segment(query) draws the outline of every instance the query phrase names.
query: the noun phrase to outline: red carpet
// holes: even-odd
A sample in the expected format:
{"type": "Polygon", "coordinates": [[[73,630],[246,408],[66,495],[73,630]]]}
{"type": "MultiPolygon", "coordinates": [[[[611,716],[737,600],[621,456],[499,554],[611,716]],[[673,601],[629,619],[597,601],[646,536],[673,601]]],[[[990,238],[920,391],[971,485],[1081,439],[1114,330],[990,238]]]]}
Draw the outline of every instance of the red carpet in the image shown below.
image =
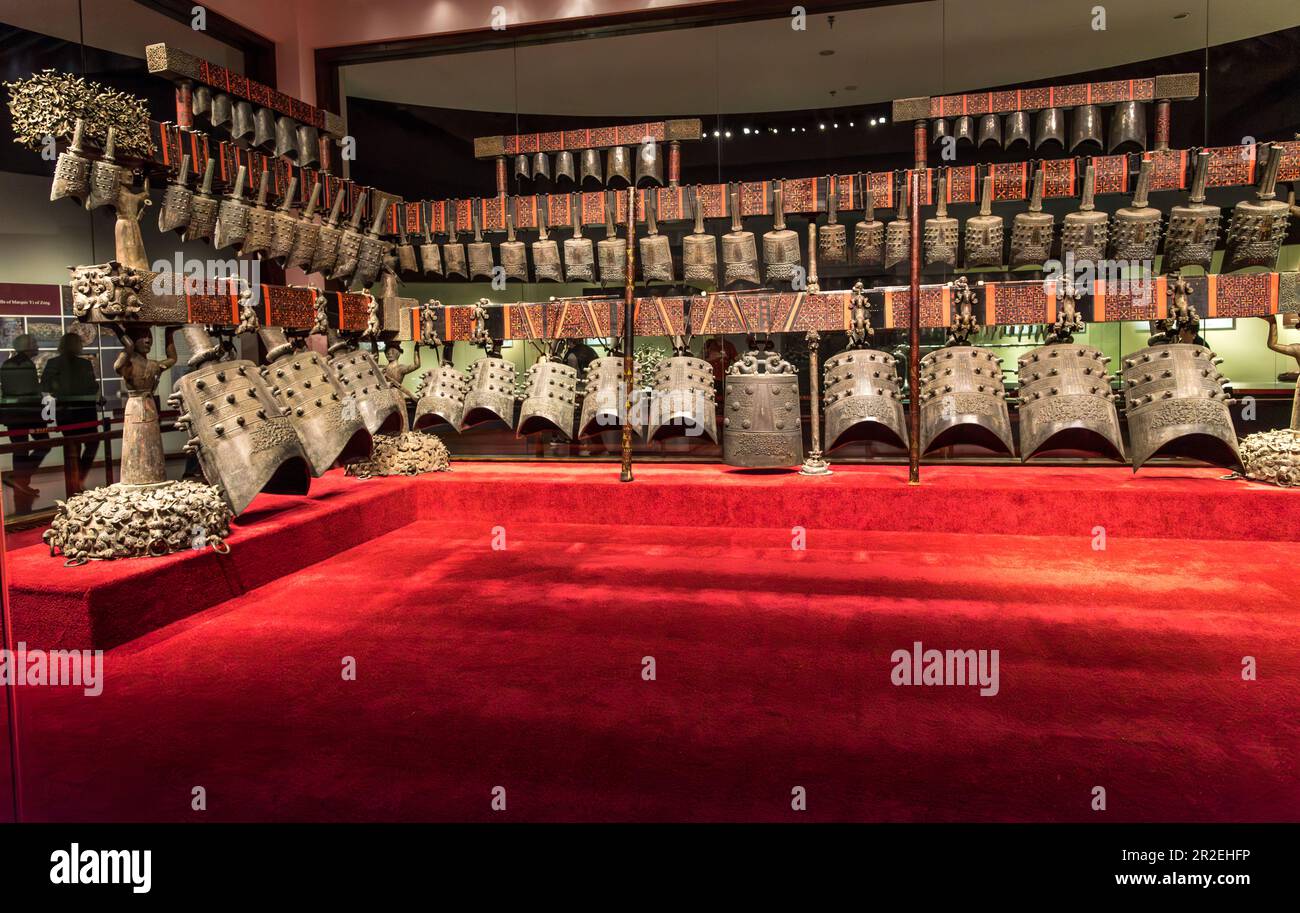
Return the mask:
{"type": "MultiPolygon", "coordinates": [[[[708,467],[642,469],[634,486],[608,482],[617,467],[457,466],[451,475],[402,482],[422,518],[108,652],[102,697],[62,689],[22,688],[28,817],[39,820],[937,820],[1284,821],[1299,817],[1300,616],[1294,595],[1295,493],[1218,481],[1213,471],[1165,471],[1165,479],[1094,471],[932,470],[921,489],[908,489],[893,470],[843,472],[828,480],[739,476],[708,467]],[[989,698],[970,687],[894,687],[890,654],[919,640],[928,648],[999,650],[1000,693],[989,698]],[[808,812],[790,811],[792,787],[807,788],[808,812]],[[1257,659],[1259,681],[1241,681],[1242,656],[1257,659]],[[190,811],[192,787],[207,789],[208,811],[190,811]],[[491,789],[507,788],[507,812],[490,811],[491,789]],[[793,525],[807,526],[807,550],[790,549],[793,525]],[[1090,811],[1093,787],[1107,789],[1107,812],[1090,811]],[[1091,549],[1093,526],[1108,526],[1107,550],[1091,549]],[[356,658],[357,681],[341,680],[342,658],[356,658]],[[655,658],[657,681],[641,680],[645,656],[655,658]],[[928,499],[944,507],[937,513],[904,509],[928,499]],[[1067,536],[1035,536],[1056,518],[1067,536]],[[507,549],[491,548],[494,527],[503,525],[507,549]],[[1006,520],[1023,522],[1021,535],[1001,535],[1006,520]],[[613,525],[630,506],[634,525],[613,525]]],[[[365,483],[378,498],[389,482],[365,483]]]]}

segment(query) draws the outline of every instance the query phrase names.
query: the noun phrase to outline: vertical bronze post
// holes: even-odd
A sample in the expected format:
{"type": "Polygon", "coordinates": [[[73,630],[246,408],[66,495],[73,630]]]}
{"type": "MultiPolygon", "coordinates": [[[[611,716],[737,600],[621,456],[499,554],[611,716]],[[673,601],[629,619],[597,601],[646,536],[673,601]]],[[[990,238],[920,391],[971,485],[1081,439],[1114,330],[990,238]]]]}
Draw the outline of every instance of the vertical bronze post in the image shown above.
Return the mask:
{"type": "Polygon", "coordinates": [[[910,193],[912,204],[909,306],[909,363],[908,367],[910,407],[909,416],[909,484],[919,484],[920,442],[921,438],[919,388],[920,384],[919,351],[921,236],[920,187],[922,178],[926,173],[926,143],[927,125],[925,120],[917,120],[914,125],[914,166],[905,193],[910,193]]]}
{"type": "Polygon", "coordinates": [[[620,482],[633,482],[632,463],[632,427],[634,371],[634,294],[635,272],[635,221],[636,189],[634,185],[627,189],[628,199],[626,230],[627,239],[624,306],[623,311],[623,351],[624,409],[621,444],[622,458],[620,482]]]}
{"type": "Polygon", "coordinates": [[[1154,151],[1165,151],[1169,149],[1170,135],[1170,117],[1171,101],[1167,99],[1161,99],[1156,102],[1154,138],[1154,151]]]}
{"type": "MultiPolygon", "coordinates": [[[[799,472],[803,475],[831,475],[832,471],[823,456],[821,449],[820,378],[818,357],[820,341],[819,331],[814,328],[807,332],[805,338],[809,350],[811,433],[811,448],[799,472]]],[[[810,229],[815,229],[815,225],[810,225],[810,229]]],[[[810,246],[815,247],[815,240],[810,246]]]]}

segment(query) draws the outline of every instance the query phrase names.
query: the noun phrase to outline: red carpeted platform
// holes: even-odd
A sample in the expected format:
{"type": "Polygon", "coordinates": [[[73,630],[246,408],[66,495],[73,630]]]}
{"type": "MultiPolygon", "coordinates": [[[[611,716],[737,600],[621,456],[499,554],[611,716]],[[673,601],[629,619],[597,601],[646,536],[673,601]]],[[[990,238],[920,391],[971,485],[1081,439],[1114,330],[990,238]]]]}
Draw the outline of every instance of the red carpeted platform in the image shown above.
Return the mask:
{"type": "Polygon", "coordinates": [[[908,488],[901,468],[844,468],[828,479],[734,473],[719,467],[638,467],[638,483],[620,485],[614,466],[454,464],[454,473],[411,480],[333,480],[339,522],[326,524],[316,561],[287,576],[217,578],[271,581],[109,651],[103,696],[50,688],[21,688],[28,814],[36,820],[1295,820],[1299,812],[1300,619],[1290,567],[1300,494],[1219,479],[1217,471],[929,469],[920,488],[908,488]],[[926,648],[999,650],[999,693],[983,698],[973,686],[894,686],[892,653],[920,641],[926,648]],[[190,810],[193,786],[207,790],[207,812],[190,810]],[[790,810],[793,787],[807,789],[807,812],[790,810]],[[490,810],[493,787],[506,787],[507,811],[490,810]],[[1259,680],[1242,681],[1242,657],[1254,657],[1259,680]],[[1107,812],[1090,810],[1096,786],[1106,789],[1107,812]],[[806,549],[791,549],[793,526],[806,528],[806,549]],[[1107,549],[1093,550],[1094,527],[1106,527],[1107,549]],[[348,657],[357,664],[355,682],[340,675],[348,657]],[[654,657],[655,681],[643,679],[645,658],[654,657]]]}

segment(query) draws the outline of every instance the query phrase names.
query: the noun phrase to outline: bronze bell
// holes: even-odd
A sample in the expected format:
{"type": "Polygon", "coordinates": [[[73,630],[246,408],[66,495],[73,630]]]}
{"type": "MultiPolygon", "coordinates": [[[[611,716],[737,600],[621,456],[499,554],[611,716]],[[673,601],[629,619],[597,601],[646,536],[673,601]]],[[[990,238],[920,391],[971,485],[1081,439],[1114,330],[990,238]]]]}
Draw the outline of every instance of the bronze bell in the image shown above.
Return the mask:
{"type": "Polygon", "coordinates": [[[626,187],[633,183],[633,171],[629,148],[621,146],[610,147],[607,152],[606,163],[607,181],[611,189],[615,187],[615,179],[622,183],[618,186],[626,187]]]}
{"type": "Polygon", "coordinates": [[[1084,105],[1075,109],[1070,137],[1069,151],[1076,152],[1086,144],[1092,143],[1099,152],[1103,147],[1103,136],[1101,112],[1097,105],[1084,105]]]}
{"type": "Polygon", "coordinates": [[[211,113],[212,100],[211,89],[206,85],[196,85],[192,91],[191,98],[191,111],[196,116],[205,116],[211,113]]]}
{"type": "MultiPolygon", "coordinates": [[[[607,431],[622,430],[624,417],[628,415],[625,405],[623,365],[623,358],[611,355],[594,359],[587,367],[584,380],[584,395],[579,420],[579,439],[585,439],[597,436],[607,431]]],[[[634,366],[633,379],[634,392],[640,385],[640,369],[634,366]]],[[[635,420],[636,415],[633,411],[632,422],[634,433],[642,433],[635,420]]]]}
{"type": "Polygon", "coordinates": [[[1109,235],[1109,214],[1095,209],[1095,167],[1090,164],[1086,167],[1080,209],[1066,214],[1063,219],[1061,235],[1061,257],[1064,262],[1071,258],[1076,262],[1088,261],[1096,264],[1106,258],[1109,235]]]}
{"type": "Polygon", "coordinates": [[[1137,101],[1128,101],[1116,105],[1111,123],[1109,147],[1108,151],[1113,154],[1129,143],[1139,151],[1147,149],[1145,104],[1137,101]]]}
{"type": "Polygon", "coordinates": [[[1261,152],[1266,156],[1262,178],[1256,190],[1256,200],[1241,200],[1234,208],[1227,232],[1222,271],[1227,272],[1251,266],[1260,266],[1275,270],[1281,246],[1287,234],[1291,206],[1285,201],[1276,199],[1276,180],[1283,152],[1281,145],[1271,144],[1261,152]]]}
{"type": "Polygon", "coordinates": [[[473,364],[468,393],[465,399],[460,430],[494,421],[503,421],[508,425],[514,425],[516,370],[513,364],[499,357],[487,356],[473,364]]]}
{"type": "Polygon", "coordinates": [[[222,93],[218,93],[212,97],[210,121],[214,127],[221,127],[233,124],[233,102],[229,95],[222,93]]]}
{"type": "Polygon", "coordinates": [[[552,180],[550,162],[548,155],[544,152],[539,152],[534,155],[533,162],[533,177],[536,182],[549,184],[552,180]]]}
{"type": "Polygon", "coordinates": [[[532,178],[530,160],[526,154],[516,155],[514,173],[516,178],[521,180],[528,181],[532,178]]]}
{"type": "Polygon", "coordinates": [[[1127,461],[1107,365],[1110,360],[1098,348],[1069,342],[1056,342],[1040,347],[1021,357],[1018,362],[1019,429],[1022,461],[1027,461],[1042,452],[1057,450],[1083,450],[1120,461],[1127,461]]]}
{"type": "Polygon", "coordinates": [[[1127,420],[1131,442],[1129,453],[1135,473],[1148,459],[1158,455],[1174,455],[1188,457],[1227,468],[1241,470],[1238,443],[1229,406],[1232,400],[1222,384],[1227,379],[1217,371],[1215,354],[1203,346],[1179,343],[1159,345],[1139,350],[1123,360],[1123,380],[1125,391],[1127,420]]]}
{"type": "Polygon", "coordinates": [[[307,494],[310,482],[310,464],[297,433],[277,402],[257,365],[245,360],[218,361],[221,350],[204,328],[190,323],[180,331],[190,351],[196,353],[189,370],[175,385],[175,397],[183,408],[179,423],[190,434],[189,446],[195,454],[205,477],[218,488],[233,513],[239,515],[260,491],[299,495],[307,494]]]}
{"type": "Polygon", "coordinates": [[[528,268],[525,242],[517,240],[515,228],[515,198],[511,198],[506,208],[507,239],[499,244],[500,261],[506,279],[528,282],[528,268]]]}
{"type": "Polygon", "coordinates": [[[286,116],[280,116],[275,122],[274,155],[279,156],[286,156],[298,160],[297,131],[297,122],[286,116]]]}
{"type": "Polygon", "coordinates": [[[216,223],[219,203],[211,194],[216,162],[215,158],[209,158],[206,163],[203,180],[198,191],[193,197],[190,204],[190,216],[186,226],[181,231],[182,240],[187,241],[211,239],[216,223]]]}
{"type": "Polygon", "coordinates": [[[276,149],[278,155],[279,137],[275,116],[268,108],[258,107],[254,113],[254,131],[252,143],[255,147],[267,150],[276,149]]]}
{"type": "Polygon", "coordinates": [[[571,151],[565,150],[558,153],[556,157],[554,181],[558,189],[562,179],[568,183],[570,189],[578,183],[576,174],[574,157],[571,151]]]}
{"type": "Polygon", "coordinates": [[[371,454],[373,441],[357,409],[345,414],[340,405],[346,393],[323,355],[294,349],[283,328],[262,326],[256,331],[266,350],[266,366],[260,370],[276,402],[288,412],[286,417],[296,433],[306,457],[313,477],[319,477],[335,466],[366,458],[371,454]]]}
{"type": "Polygon", "coordinates": [[[70,147],[59,155],[51,188],[50,198],[52,202],[65,197],[73,200],[79,205],[83,205],[89,191],[90,160],[85,155],[86,150],[83,145],[85,124],[83,119],[78,118],[75,123],[74,132],[70,147]]]}
{"type": "Polygon", "coordinates": [[[435,370],[423,374],[421,386],[417,392],[419,397],[412,427],[417,431],[437,429],[442,430],[458,431],[463,416],[465,401],[469,388],[463,371],[445,363],[435,370]]]}
{"type": "Polygon", "coordinates": [[[654,441],[678,437],[701,438],[717,443],[715,392],[713,368],[708,361],[691,356],[684,348],[683,353],[663,360],[655,367],[645,440],[654,441]]]}
{"type": "Polygon", "coordinates": [[[1043,145],[1049,142],[1057,142],[1064,150],[1065,142],[1065,118],[1062,109],[1055,107],[1044,109],[1038,113],[1036,128],[1035,150],[1041,149],[1043,145]]]}
{"type": "Polygon", "coordinates": [[[295,140],[298,165],[306,167],[317,167],[320,163],[320,149],[318,129],[313,125],[298,124],[295,131],[295,140]]]}
{"type": "Polygon", "coordinates": [[[1188,202],[1171,207],[1165,238],[1164,270],[1170,274],[1193,264],[1208,273],[1220,232],[1221,210],[1219,206],[1205,203],[1205,199],[1210,153],[1202,149],[1198,154],[1188,202]]]}
{"type": "Polygon", "coordinates": [[[974,121],[972,117],[968,115],[962,115],[954,120],[954,129],[953,134],[958,144],[964,141],[974,144],[975,140],[974,121]]]}
{"type": "Polygon", "coordinates": [[[1014,453],[1014,441],[1010,425],[1000,358],[992,351],[966,345],[956,345],[933,351],[921,359],[920,368],[921,451],[924,455],[941,448],[961,444],[973,445],[1008,454],[1014,453]]]}
{"type": "Polygon", "coordinates": [[[1162,215],[1160,210],[1148,204],[1148,196],[1154,164],[1150,159],[1144,159],[1141,164],[1133,199],[1130,205],[1119,209],[1114,214],[1110,240],[1111,257],[1115,259],[1139,261],[1154,261],[1161,237],[1162,215]]]}
{"type": "Polygon", "coordinates": [[[234,139],[241,147],[248,148],[250,140],[254,136],[256,127],[253,109],[251,103],[241,100],[234,102],[233,107],[231,134],[234,139]]]}
{"type": "Polygon", "coordinates": [[[774,468],[796,466],[803,461],[799,384],[795,367],[760,341],[757,348],[748,352],[730,367],[724,385],[723,459],[729,465],[744,468],[774,468]]]}
{"type": "Polygon", "coordinates": [[[1023,141],[1028,146],[1031,141],[1031,131],[1030,118],[1028,112],[1022,111],[1017,111],[1006,115],[1005,127],[1003,135],[1003,147],[1009,150],[1015,143],[1023,141]]]}
{"type": "Polygon", "coordinates": [[[160,232],[183,229],[188,225],[191,215],[193,193],[187,185],[189,174],[190,156],[183,153],[179,170],[164,192],[159,211],[158,225],[160,232]]]}
{"type": "Polygon", "coordinates": [[[1001,124],[998,115],[990,113],[982,116],[980,120],[978,146],[982,147],[987,144],[991,143],[1001,148],[1002,143],[1001,124]]]}
{"type": "Polygon", "coordinates": [[[936,118],[933,122],[931,143],[937,143],[950,135],[948,122],[942,118],[936,118]]]}
{"type": "Polygon", "coordinates": [[[213,246],[218,249],[238,244],[242,242],[247,232],[249,213],[249,206],[243,199],[247,178],[246,166],[240,164],[233,186],[220,204],[214,232],[213,246]]]}
{"type": "Polygon", "coordinates": [[[583,188],[594,185],[597,189],[603,187],[604,181],[600,157],[598,149],[583,149],[581,160],[581,172],[580,183],[583,188]]]}
{"type": "Polygon", "coordinates": [[[844,445],[857,442],[879,442],[905,449],[908,445],[907,419],[901,396],[901,386],[894,357],[886,352],[860,348],[847,350],[827,360],[824,369],[825,438],[828,452],[844,445]]]}
{"type": "Polygon", "coordinates": [[[116,162],[116,127],[108,127],[104,148],[101,158],[90,164],[84,208],[90,210],[106,206],[116,206],[121,185],[125,179],[129,179],[129,169],[125,169],[116,162]]]}
{"type": "Polygon", "coordinates": [[[554,432],[566,440],[571,439],[577,410],[577,368],[544,356],[527,369],[527,389],[521,405],[516,431],[518,437],[540,432],[554,432]]]}
{"type": "Polygon", "coordinates": [[[635,172],[637,186],[648,184],[659,186],[663,185],[663,167],[658,145],[653,139],[649,139],[638,148],[635,172]]]}

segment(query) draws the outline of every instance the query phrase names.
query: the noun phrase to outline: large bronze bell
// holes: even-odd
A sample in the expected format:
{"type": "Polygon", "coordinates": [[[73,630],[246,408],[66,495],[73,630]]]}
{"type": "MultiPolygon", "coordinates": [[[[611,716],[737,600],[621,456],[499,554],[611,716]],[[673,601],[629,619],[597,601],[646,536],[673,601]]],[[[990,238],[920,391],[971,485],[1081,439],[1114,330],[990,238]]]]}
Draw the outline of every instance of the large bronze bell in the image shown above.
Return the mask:
{"type": "Polygon", "coordinates": [[[317,478],[333,467],[369,457],[372,451],[372,439],[357,409],[344,412],[342,387],[330,369],[326,358],[314,351],[296,349],[287,339],[283,329],[276,327],[262,327],[257,331],[267,349],[267,365],[262,368],[262,374],[297,435],[308,460],[312,475],[317,478]]]}
{"type": "Polygon", "coordinates": [[[748,352],[729,368],[724,387],[723,457],[728,465],[746,468],[773,468],[799,466],[803,461],[800,398],[796,368],[775,352],[763,347],[748,352]]]}
{"type": "Polygon", "coordinates": [[[709,362],[689,355],[677,355],[663,360],[656,366],[647,422],[647,437],[651,442],[675,437],[704,438],[717,444],[715,392],[713,370],[709,362]]]}
{"type": "Polygon", "coordinates": [[[520,436],[546,431],[557,433],[567,440],[571,440],[576,412],[577,369],[562,362],[543,357],[526,370],[527,390],[521,408],[516,433],[520,436]]]}
{"type": "MultiPolygon", "coordinates": [[[[606,431],[621,430],[625,411],[623,373],[623,357],[614,355],[596,358],[588,365],[584,378],[584,393],[579,422],[579,438],[585,439],[597,436],[606,431]]],[[[634,433],[640,433],[642,424],[634,413],[631,421],[634,433]]],[[[634,390],[639,386],[640,378],[638,373],[634,378],[634,390]]]]}
{"type": "Polygon", "coordinates": [[[826,450],[830,451],[853,442],[875,441],[906,449],[908,440],[907,419],[900,393],[900,384],[894,357],[887,353],[869,349],[850,349],[827,360],[824,367],[824,401],[826,450]]]}
{"type": "Polygon", "coordinates": [[[1237,439],[1229,409],[1231,398],[1224,390],[1223,383],[1226,379],[1217,369],[1218,360],[1210,350],[1200,345],[1177,343],[1144,348],[1124,359],[1123,379],[1125,390],[1131,461],[1135,472],[1147,461],[1156,455],[1176,455],[1199,460],[1227,468],[1242,469],[1237,439]]]}
{"type": "Polygon", "coordinates": [[[469,390],[469,385],[465,378],[464,372],[448,364],[443,364],[439,368],[425,372],[417,392],[418,399],[413,426],[414,431],[422,431],[443,428],[459,431],[463,417],[466,396],[469,390]]]}
{"type": "Polygon", "coordinates": [[[473,366],[469,385],[470,389],[466,396],[460,430],[484,424],[493,421],[502,421],[509,425],[514,424],[516,370],[513,364],[499,357],[487,356],[478,360],[473,366]]]}
{"type": "Polygon", "coordinates": [[[359,415],[370,435],[399,433],[406,427],[405,403],[396,396],[370,353],[354,348],[347,342],[331,346],[329,366],[342,391],[343,414],[348,417],[359,415]]]}
{"type": "Polygon", "coordinates": [[[300,495],[308,493],[311,466],[284,407],[277,402],[254,363],[242,360],[216,361],[221,350],[202,327],[188,324],[181,331],[191,351],[208,355],[176,382],[173,398],[183,408],[177,424],[191,435],[185,449],[195,454],[208,482],[218,487],[234,515],[242,513],[260,491],[300,495]]]}
{"type": "Polygon", "coordinates": [[[1022,461],[1027,461],[1043,451],[1072,450],[1093,452],[1121,461],[1125,460],[1124,446],[1107,367],[1110,360],[1098,348],[1064,341],[1039,347],[1019,359],[1019,424],[1022,461]]]}
{"type": "Polygon", "coordinates": [[[1015,452],[999,357],[991,350],[959,344],[934,351],[922,358],[920,366],[921,447],[923,455],[947,446],[967,444],[1009,454],[1015,452]]]}

